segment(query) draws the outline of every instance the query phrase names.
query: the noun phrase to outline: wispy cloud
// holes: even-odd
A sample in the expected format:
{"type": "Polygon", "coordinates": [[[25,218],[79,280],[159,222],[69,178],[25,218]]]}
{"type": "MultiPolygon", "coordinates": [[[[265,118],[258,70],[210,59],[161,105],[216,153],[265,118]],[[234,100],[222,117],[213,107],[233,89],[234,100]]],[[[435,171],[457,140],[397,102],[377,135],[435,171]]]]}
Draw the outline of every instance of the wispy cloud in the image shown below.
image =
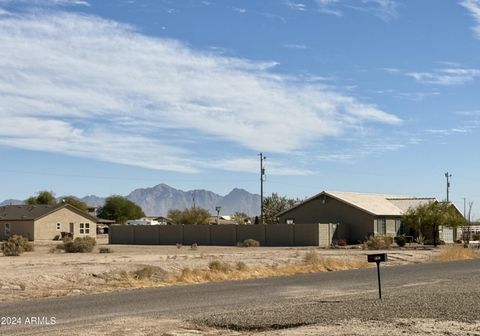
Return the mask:
{"type": "Polygon", "coordinates": [[[474,19],[476,23],[476,25],[472,28],[477,38],[480,39],[480,0],[463,0],[459,3],[469,11],[471,15],[474,19]]]}
{"type": "Polygon", "coordinates": [[[304,3],[289,1],[287,1],[286,4],[288,7],[294,10],[301,11],[305,11],[307,8],[305,4],[304,3]]]}
{"type": "Polygon", "coordinates": [[[303,50],[308,49],[308,46],[307,46],[303,44],[284,44],[283,46],[284,48],[293,49],[303,50]]]}
{"type": "Polygon", "coordinates": [[[476,78],[480,76],[480,69],[452,68],[446,68],[444,69],[438,69],[433,72],[414,72],[406,73],[406,75],[413,78],[421,83],[448,86],[465,84],[472,81],[476,78]]]}
{"type": "Polygon", "coordinates": [[[70,6],[74,5],[74,6],[78,5],[85,6],[90,6],[89,2],[85,0],[0,0],[0,5],[11,4],[24,4],[30,6],[70,6]]]}
{"type": "Polygon", "coordinates": [[[378,17],[386,21],[388,21],[394,18],[398,15],[398,8],[399,6],[396,0],[316,0],[317,5],[320,12],[333,15],[340,16],[347,10],[352,10],[365,12],[378,17]]]}
{"type": "MultiPolygon", "coordinates": [[[[144,36],[129,26],[95,17],[62,13],[55,14],[0,16],[0,119],[0,145],[42,151],[48,151],[150,168],[186,172],[195,172],[208,166],[217,156],[204,149],[203,142],[214,143],[225,154],[239,148],[289,154],[325,137],[335,137],[356,129],[368,127],[372,124],[399,124],[400,118],[383,111],[375,105],[363,103],[356,98],[339,93],[322,84],[295,81],[274,72],[275,62],[258,62],[194,50],[177,41],[144,36]]],[[[285,172],[287,165],[278,164],[277,170],[285,172]]],[[[223,165],[224,169],[232,169],[231,165],[223,165]]],[[[290,172],[303,170],[291,167],[290,172]]]]}

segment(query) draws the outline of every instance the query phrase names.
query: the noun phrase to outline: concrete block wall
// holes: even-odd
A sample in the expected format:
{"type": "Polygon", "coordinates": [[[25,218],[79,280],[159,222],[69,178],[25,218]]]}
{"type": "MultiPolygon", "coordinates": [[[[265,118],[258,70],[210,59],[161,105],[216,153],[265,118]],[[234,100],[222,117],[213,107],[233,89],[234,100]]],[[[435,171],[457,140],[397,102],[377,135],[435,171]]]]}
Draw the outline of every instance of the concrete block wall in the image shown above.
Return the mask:
{"type": "Polygon", "coordinates": [[[190,245],[194,243],[202,245],[232,246],[247,239],[253,239],[259,241],[261,246],[319,246],[322,234],[319,225],[326,225],[324,224],[298,224],[292,225],[281,224],[277,225],[156,225],[152,226],[148,225],[137,225],[133,226],[123,225],[111,225],[109,231],[109,244],[133,244],[150,245],[154,244],[165,245],[173,245],[177,244],[190,245]]]}
{"type": "Polygon", "coordinates": [[[294,224],[294,246],[319,246],[319,225],[303,224],[294,224]]]}
{"type": "Polygon", "coordinates": [[[236,242],[242,242],[248,239],[253,239],[259,241],[261,247],[266,245],[266,236],[265,227],[268,225],[236,225],[236,242]]]}
{"type": "Polygon", "coordinates": [[[135,244],[148,245],[158,245],[159,243],[159,226],[155,225],[142,225],[134,228],[134,236],[135,244]]]}
{"type": "Polygon", "coordinates": [[[210,229],[211,225],[183,225],[183,245],[190,245],[195,243],[199,245],[210,245],[210,229]]]}
{"type": "Polygon", "coordinates": [[[162,245],[170,245],[183,244],[183,226],[181,225],[162,225],[157,227],[159,227],[159,244],[162,245]]]}
{"type": "Polygon", "coordinates": [[[237,244],[237,225],[210,225],[210,241],[211,245],[220,246],[233,246],[237,244]]]}
{"type": "Polygon", "coordinates": [[[294,225],[290,225],[284,224],[286,225],[265,225],[266,246],[294,246],[294,225]]]}

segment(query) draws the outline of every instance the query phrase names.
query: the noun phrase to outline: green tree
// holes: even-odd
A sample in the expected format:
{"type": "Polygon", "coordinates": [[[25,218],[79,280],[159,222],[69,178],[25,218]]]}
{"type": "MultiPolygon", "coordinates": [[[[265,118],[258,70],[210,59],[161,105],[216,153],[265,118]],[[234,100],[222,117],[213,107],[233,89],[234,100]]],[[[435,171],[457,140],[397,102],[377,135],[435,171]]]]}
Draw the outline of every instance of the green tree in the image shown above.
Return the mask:
{"type": "Polygon", "coordinates": [[[43,190],[45,191],[39,191],[36,196],[30,196],[26,201],[27,204],[35,205],[36,204],[40,204],[53,205],[57,203],[54,192],[43,190]]]}
{"type": "Polygon", "coordinates": [[[100,218],[113,220],[120,224],[124,224],[128,220],[133,220],[146,216],[140,206],[129,200],[124,197],[117,195],[112,195],[105,200],[105,205],[98,210],[98,217],[100,218]]]}
{"type": "Polygon", "coordinates": [[[183,211],[179,210],[169,210],[167,217],[171,219],[174,224],[208,224],[211,216],[211,214],[205,209],[197,207],[192,207],[183,211]]]}
{"type": "Polygon", "coordinates": [[[62,201],[75,207],[81,210],[86,211],[87,211],[88,207],[85,203],[75,196],[69,195],[62,197],[62,201]]]}
{"type": "Polygon", "coordinates": [[[238,224],[246,224],[250,219],[250,217],[244,212],[235,212],[232,217],[232,220],[236,222],[238,224]]]}
{"type": "Polygon", "coordinates": [[[439,227],[444,226],[455,228],[466,224],[465,220],[459,212],[451,203],[445,202],[435,202],[426,203],[417,207],[408,209],[405,213],[402,220],[406,225],[419,231],[426,236],[432,236],[434,245],[436,247],[438,242],[437,240],[439,227]]]}
{"type": "Polygon", "coordinates": [[[264,215],[264,224],[278,224],[277,214],[290,208],[297,204],[300,201],[297,199],[291,199],[284,196],[280,196],[276,193],[272,193],[272,195],[267,197],[263,199],[264,215]]]}

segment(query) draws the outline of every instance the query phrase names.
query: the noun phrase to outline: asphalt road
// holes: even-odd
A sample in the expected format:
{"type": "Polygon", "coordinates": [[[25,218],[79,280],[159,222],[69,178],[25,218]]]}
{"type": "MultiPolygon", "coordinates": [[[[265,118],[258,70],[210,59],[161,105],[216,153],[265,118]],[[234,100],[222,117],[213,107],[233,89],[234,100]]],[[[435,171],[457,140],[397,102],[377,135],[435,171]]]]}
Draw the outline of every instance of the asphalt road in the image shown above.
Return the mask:
{"type": "Polygon", "coordinates": [[[112,318],[138,315],[170,317],[188,319],[214,326],[243,330],[277,328],[317,323],[324,323],[353,317],[361,319],[377,319],[388,318],[389,314],[402,317],[420,316],[453,320],[465,320],[480,319],[480,260],[419,264],[382,268],[383,301],[378,300],[377,278],[376,269],[368,269],[242,281],[211,283],[199,285],[183,285],[168,287],[125,291],[112,293],[32,300],[6,303],[0,303],[0,322],[9,323],[4,318],[19,318],[23,323],[15,325],[0,325],[0,335],[12,335],[48,333],[72,325],[80,327],[104,322],[112,318]],[[55,320],[55,325],[26,325],[24,321],[33,317],[43,318],[43,322],[55,320]]]}

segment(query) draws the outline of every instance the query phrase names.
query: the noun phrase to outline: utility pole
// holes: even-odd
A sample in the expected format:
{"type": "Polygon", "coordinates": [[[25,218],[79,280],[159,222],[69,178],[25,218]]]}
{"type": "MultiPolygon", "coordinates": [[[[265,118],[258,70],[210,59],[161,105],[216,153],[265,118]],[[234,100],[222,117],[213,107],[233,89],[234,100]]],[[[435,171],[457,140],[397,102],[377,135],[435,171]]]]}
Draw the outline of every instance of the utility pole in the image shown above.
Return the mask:
{"type": "Polygon", "coordinates": [[[449,195],[450,183],[449,178],[452,177],[452,174],[450,174],[447,172],[446,171],[445,175],[447,182],[447,189],[446,187],[447,194],[447,198],[446,200],[448,204],[449,201],[449,195]]]}
{"type": "Polygon", "coordinates": [[[463,197],[464,205],[464,218],[467,219],[466,212],[466,199],[467,198],[463,197]]]}
{"type": "Polygon", "coordinates": [[[265,173],[265,169],[263,166],[263,162],[266,158],[262,153],[259,154],[260,158],[260,179],[261,185],[260,183],[261,189],[261,193],[260,191],[261,199],[261,205],[260,224],[264,224],[264,215],[263,188],[263,184],[265,180],[266,176],[265,173]]]}
{"type": "Polygon", "coordinates": [[[193,191],[192,196],[193,205],[193,209],[197,208],[196,207],[195,198],[195,191],[193,191]]]}

